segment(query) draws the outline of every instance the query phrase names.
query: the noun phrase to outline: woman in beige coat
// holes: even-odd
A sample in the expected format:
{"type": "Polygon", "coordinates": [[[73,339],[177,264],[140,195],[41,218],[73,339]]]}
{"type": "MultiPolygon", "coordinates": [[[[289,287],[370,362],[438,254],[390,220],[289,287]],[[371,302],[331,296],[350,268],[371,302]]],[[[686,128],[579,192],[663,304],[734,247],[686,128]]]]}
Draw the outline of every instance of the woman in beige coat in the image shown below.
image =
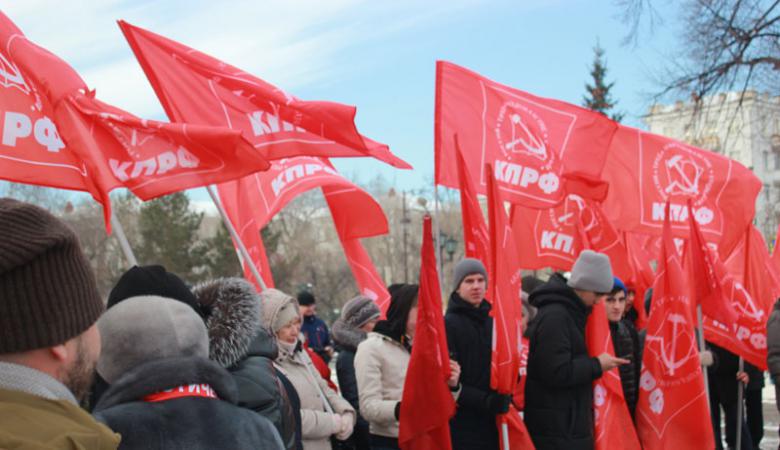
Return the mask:
{"type": "MultiPolygon", "coordinates": [[[[400,406],[416,326],[418,285],[401,285],[392,290],[391,303],[387,313],[387,319],[379,322],[365,340],[359,344],[355,358],[355,366],[361,415],[369,422],[371,445],[372,450],[390,450],[399,449],[398,442],[400,406]]],[[[460,368],[453,360],[451,367],[451,375],[449,383],[455,397],[458,392],[458,383],[460,368]]]]}
{"type": "Polygon", "coordinates": [[[306,352],[302,348],[299,338],[301,321],[297,301],[292,297],[275,289],[268,289],[261,293],[264,325],[274,333],[278,340],[279,354],[275,361],[277,368],[290,380],[300,397],[302,441],[305,450],[331,450],[331,436],[341,440],[347,439],[351,435],[356,419],[355,411],[348,402],[330,388],[317,372],[306,352]]]}

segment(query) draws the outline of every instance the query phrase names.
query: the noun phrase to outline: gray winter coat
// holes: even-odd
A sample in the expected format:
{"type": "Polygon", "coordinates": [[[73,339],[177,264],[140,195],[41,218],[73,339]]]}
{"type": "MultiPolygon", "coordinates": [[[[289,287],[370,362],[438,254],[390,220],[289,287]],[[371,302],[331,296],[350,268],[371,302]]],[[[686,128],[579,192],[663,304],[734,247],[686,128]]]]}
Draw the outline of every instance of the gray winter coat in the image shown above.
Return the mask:
{"type": "Polygon", "coordinates": [[[201,304],[206,306],[207,312],[206,324],[210,341],[210,358],[229,370],[235,381],[238,393],[238,405],[252,410],[269,419],[278,430],[287,450],[296,448],[296,418],[283,384],[278,379],[273,362],[277,356],[278,350],[275,339],[261,324],[261,314],[260,299],[254,287],[243,279],[235,278],[224,278],[201,284],[194,288],[194,292],[201,304]]]}
{"type": "Polygon", "coordinates": [[[265,418],[247,409],[236,406],[236,384],[227,372],[212,361],[194,357],[182,357],[157,360],[140,365],[126,373],[110,386],[100,399],[93,412],[96,418],[121,435],[120,450],[148,450],[179,449],[196,450],[226,449],[247,450],[284,448],[275,427],[265,418]],[[181,386],[208,384],[219,398],[193,397],[184,397],[152,402],[143,400],[146,396],[181,386]]]}

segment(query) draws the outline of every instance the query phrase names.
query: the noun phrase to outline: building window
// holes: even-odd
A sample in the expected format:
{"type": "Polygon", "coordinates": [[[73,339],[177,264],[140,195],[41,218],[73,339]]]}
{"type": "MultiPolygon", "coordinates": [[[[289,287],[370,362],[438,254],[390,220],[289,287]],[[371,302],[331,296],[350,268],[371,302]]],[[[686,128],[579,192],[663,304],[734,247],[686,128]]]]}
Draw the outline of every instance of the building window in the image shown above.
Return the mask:
{"type": "Polygon", "coordinates": [[[780,170],[780,135],[775,134],[770,138],[771,148],[774,158],[774,170],[780,170]]]}

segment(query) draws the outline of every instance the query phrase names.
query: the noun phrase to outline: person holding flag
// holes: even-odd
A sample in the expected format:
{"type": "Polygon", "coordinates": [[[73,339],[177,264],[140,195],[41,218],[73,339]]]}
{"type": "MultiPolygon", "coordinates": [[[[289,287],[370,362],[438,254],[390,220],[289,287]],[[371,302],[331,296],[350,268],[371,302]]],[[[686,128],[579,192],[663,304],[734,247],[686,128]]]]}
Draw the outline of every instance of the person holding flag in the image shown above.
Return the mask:
{"type": "Polygon", "coordinates": [[[573,266],[568,282],[560,273],[554,274],[547,283],[535,289],[529,299],[530,303],[538,308],[538,313],[529,330],[530,347],[528,360],[526,388],[525,422],[537,450],[556,449],[592,449],[594,444],[593,392],[592,383],[604,373],[630,361],[604,353],[596,357],[589,357],[585,339],[585,325],[592,306],[606,297],[612,290],[614,281],[610,261],[606,255],[589,250],[583,250],[573,266]]]}
{"type": "Polygon", "coordinates": [[[490,316],[491,306],[485,298],[487,283],[487,271],[481,261],[471,258],[465,258],[455,265],[454,273],[455,289],[451,294],[446,313],[444,317],[448,344],[451,358],[459,363],[461,368],[461,391],[457,399],[457,411],[450,424],[453,449],[475,450],[482,449],[495,450],[499,448],[498,431],[496,424],[496,415],[507,413],[512,396],[500,394],[490,389],[493,321],[490,316]]]}

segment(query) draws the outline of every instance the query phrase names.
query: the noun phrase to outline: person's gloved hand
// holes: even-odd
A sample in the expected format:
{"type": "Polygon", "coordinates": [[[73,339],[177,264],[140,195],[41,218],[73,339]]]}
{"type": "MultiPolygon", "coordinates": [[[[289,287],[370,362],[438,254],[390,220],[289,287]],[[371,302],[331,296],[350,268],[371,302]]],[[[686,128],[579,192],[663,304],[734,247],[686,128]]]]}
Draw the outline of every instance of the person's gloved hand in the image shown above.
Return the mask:
{"type": "Polygon", "coordinates": [[[704,350],[706,351],[702,351],[699,355],[700,359],[700,365],[704,367],[708,367],[713,365],[713,361],[714,361],[712,352],[708,350],[704,350]]]}
{"type": "Polygon", "coordinates": [[[346,413],[341,416],[341,427],[340,431],[336,434],[336,438],[341,441],[348,439],[351,435],[353,431],[354,423],[354,416],[350,413],[346,413]]]}
{"type": "Polygon", "coordinates": [[[485,406],[486,410],[493,414],[503,414],[508,412],[512,397],[510,395],[506,395],[500,394],[496,392],[491,392],[486,395],[485,400],[485,406]]]}

